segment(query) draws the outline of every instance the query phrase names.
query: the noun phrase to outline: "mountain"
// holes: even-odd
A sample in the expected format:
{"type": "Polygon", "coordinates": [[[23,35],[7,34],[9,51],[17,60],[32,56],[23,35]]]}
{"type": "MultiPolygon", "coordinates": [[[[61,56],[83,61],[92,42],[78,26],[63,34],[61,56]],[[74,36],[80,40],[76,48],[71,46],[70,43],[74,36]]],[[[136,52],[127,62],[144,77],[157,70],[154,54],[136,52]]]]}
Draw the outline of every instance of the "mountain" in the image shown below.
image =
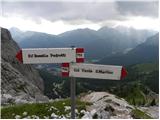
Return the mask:
{"type": "Polygon", "coordinates": [[[33,35],[33,32],[25,32],[20,30],[20,29],[13,27],[11,28],[9,29],[11,30],[9,30],[12,36],[12,39],[13,37],[15,41],[16,39],[16,42],[20,43],[18,42],[20,42],[25,38],[27,38],[33,35]],[[25,34],[26,33],[28,34],[25,34]]]}
{"type": "Polygon", "coordinates": [[[1,28],[1,39],[2,49],[1,47],[2,53],[1,51],[2,56],[1,72],[2,77],[1,82],[1,88],[2,86],[1,93],[1,99],[2,105],[7,104],[20,103],[37,102],[48,101],[48,99],[47,97],[43,95],[44,86],[43,85],[43,81],[38,72],[30,65],[25,65],[21,63],[15,58],[16,54],[19,50],[19,48],[17,44],[12,38],[11,34],[10,33],[7,29],[1,28]]]}
{"type": "Polygon", "coordinates": [[[64,46],[63,42],[59,41],[57,37],[55,36],[43,33],[33,32],[35,33],[29,31],[25,34],[30,34],[32,33],[32,35],[27,37],[24,37],[19,44],[22,48],[48,48],[59,47],[64,46]]]}
{"type": "MultiPolygon", "coordinates": [[[[98,60],[104,57],[105,56],[109,56],[114,54],[118,52],[122,52],[133,48],[143,41],[149,36],[153,34],[151,31],[141,30],[136,30],[132,28],[125,28],[121,27],[117,28],[112,28],[104,27],[96,31],[89,29],[79,29],[65,32],[61,34],[57,35],[50,35],[45,33],[41,33],[30,31],[29,31],[22,33],[19,32],[21,37],[22,36],[27,36],[22,38],[18,38],[15,35],[15,40],[18,39],[18,44],[23,48],[36,48],[41,47],[39,48],[46,47],[71,47],[69,46],[84,47],[85,49],[85,55],[87,59],[98,59],[98,60]]],[[[14,28],[13,30],[12,28],[10,33],[15,34],[14,28]]]]}
{"type": "Polygon", "coordinates": [[[108,57],[106,57],[99,61],[99,63],[108,64],[125,65],[125,66],[133,64],[143,63],[147,62],[158,61],[159,57],[159,33],[155,34],[154,36],[150,37],[144,42],[128,52],[129,53],[123,54],[115,55],[108,57]]]}

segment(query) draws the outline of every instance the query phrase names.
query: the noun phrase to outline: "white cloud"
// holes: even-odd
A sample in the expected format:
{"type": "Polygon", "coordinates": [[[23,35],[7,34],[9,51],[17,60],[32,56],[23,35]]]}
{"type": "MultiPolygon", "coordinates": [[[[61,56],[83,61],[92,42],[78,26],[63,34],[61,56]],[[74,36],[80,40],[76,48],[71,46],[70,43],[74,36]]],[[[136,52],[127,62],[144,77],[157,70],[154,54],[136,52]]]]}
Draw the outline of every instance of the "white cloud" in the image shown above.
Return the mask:
{"type": "Polygon", "coordinates": [[[128,17],[128,20],[124,21],[117,21],[116,25],[115,26],[115,27],[118,26],[132,27],[136,29],[147,29],[159,31],[159,29],[160,23],[158,17],[157,19],[148,17],[137,16],[135,17],[131,16],[133,17],[128,17]]]}
{"type": "Polygon", "coordinates": [[[94,22],[87,20],[83,20],[67,21],[58,20],[53,22],[50,21],[42,18],[41,17],[40,22],[37,22],[31,19],[26,19],[22,18],[19,16],[13,17],[0,17],[0,26],[6,28],[16,27],[24,31],[34,31],[57,35],[67,31],[71,31],[71,30],[87,28],[95,30],[101,29],[100,28],[105,26],[112,27],[123,26],[128,27],[132,27],[136,29],[143,29],[154,30],[159,31],[159,28],[160,24],[159,19],[147,17],[138,16],[132,16],[125,18],[127,19],[122,21],[118,20],[107,20],[98,22],[94,22]]]}
{"type": "Polygon", "coordinates": [[[86,1],[80,0],[73,0],[76,1],[82,1],[80,2],[73,2],[69,0],[71,2],[65,2],[65,0],[61,1],[62,0],[57,1],[47,0],[34,0],[34,2],[30,0],[28,0],[21,2],[22,0],[17,1],[15,0],[17,2],[6,2],[6,0],[4,0],[2,3],[3,16],[8,17],[12,16],[15,14],[21,15],[22,16],[20,17],[33,19],[35,21],[39,21],[40,17],[53,22],[54,21],[60,20],[69,21],[79,19],[83,19],[95,22],[98,22],[106,20],[124,20],[126,16],[130,15],[131,16],[140,16],[153,17],[157,18],[158,16],[158,10],[159,6],[158,5],[158,1],[154,1],[146,2],[145,0],[140,2],[137,1],[127,2],[131,0],[127,0],[125,1],[117,0],[101,0],[104,2],[99,2],[99,0],[84,0],[86,1]],[[109,1],[110,2],[105,2],[105,1],[109,1]]]}
{"type": "Polygon", "coordinates": [[[41,32],[57,35],[58,34],[68,31],[80,28],[87,28],[95,30],[98,30],[101,26],[95,23],[88,21],[84,20],[82,24],[72,24],[65,22],[61,20],[55,21],[56,22],[51,22],[47,20],[41,18],[40,23],[37,23],[29,19],[23,19],[19,17],[9,17],[11,18],[0,17],[0,26],[7,28],[16,27],[20,29],[25,31],[26,30],[41,32]]]}
{"type": "Polygon", "coordinates": [[[86,28],[97,30],[102,27],[105,26],[112,27],[123,26],[128,27],[132,27],[136,29],[146,29],[159,31],[159,28],[160,24],[159,19],[157,19],[146,17],[135,17],[131,16],[133,17],[128,17],[127,20],[123,21],[112,20],[97,22],[93,22],[85,20],[80,20],[73,22],[69,22],[60,20],[53,22],[46,20],[41,18],[40,22],[38,23],[30,19],[25,19],[18,17],[0,17],[0,26],[7,28],[16,27],[22,30],[27,31],[34,31],[47,33],[56,35],[64,32],[81,28],[81,29],[86,28]]]}

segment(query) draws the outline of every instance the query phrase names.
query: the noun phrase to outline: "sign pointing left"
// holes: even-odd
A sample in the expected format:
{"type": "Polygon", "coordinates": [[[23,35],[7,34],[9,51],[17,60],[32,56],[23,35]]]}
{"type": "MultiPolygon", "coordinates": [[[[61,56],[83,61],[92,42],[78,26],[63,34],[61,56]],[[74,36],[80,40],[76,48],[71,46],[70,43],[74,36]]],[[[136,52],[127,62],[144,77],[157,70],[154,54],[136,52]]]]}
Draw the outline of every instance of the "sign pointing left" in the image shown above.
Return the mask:
{"type": "Polygon", "coordinates": [[[16,58],[21,62],[23,63],[22,52],[22,50],[18,51],[18,53],[16,54],[16,58]]]}
{"type": "Polygon", "coordinates": [[[62,63],[66,62],[69,63],[74,62],[79,63],[84,62],[84,49],[82,48],[35,48],[33,49],[23,49],[18,52],[16,56],[17,59],[21,62],[25,64],[34,64],[38,63],[36,64],[43,63],[62,63]]]}

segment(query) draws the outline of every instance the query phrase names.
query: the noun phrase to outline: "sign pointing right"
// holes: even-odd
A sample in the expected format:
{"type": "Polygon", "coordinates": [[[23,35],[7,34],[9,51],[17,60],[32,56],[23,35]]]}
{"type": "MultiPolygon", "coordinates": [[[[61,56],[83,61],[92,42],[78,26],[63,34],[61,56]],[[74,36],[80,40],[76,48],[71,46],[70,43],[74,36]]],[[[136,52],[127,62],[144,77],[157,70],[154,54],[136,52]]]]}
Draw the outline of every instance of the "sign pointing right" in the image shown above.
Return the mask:
{"type": "Polygon", "coordinates": [[[125,78],[127,76],[127,72],[125,68],[123,67],[122,66],[121,73],[121,79],[125,78]]]}
{"type": "Polygon", "coordinates": [[[123,79],[125,76],[126,78],[127,72],[124,67],[120,66],[106,65],[93,64],[77,63],[63,63],[62,66],[62,76],[71,77],[88,78],[102,79],[119,80],[123,79]]]}

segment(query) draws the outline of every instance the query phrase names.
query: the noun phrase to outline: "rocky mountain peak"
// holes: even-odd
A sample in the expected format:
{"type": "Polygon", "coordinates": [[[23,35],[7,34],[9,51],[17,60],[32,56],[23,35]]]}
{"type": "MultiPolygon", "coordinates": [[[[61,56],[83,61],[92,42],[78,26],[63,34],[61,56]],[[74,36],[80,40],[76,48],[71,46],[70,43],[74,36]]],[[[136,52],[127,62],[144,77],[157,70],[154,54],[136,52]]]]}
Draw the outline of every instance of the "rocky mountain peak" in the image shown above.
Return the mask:
{"type": "Polygon", "coordinates": [[[43,81],[36,69],[35,69],[30,65],[25,65],[19,62],[15,57],[19,49],[19,47],[16,42],[14,42],[10,33],[7,29],[1,28],[1,39],[2,49],[1,47],[2,53],[1,51],[2,57],[2,67],[1,71],[2,77],[2,104],[11,103],[17,103],[32,102],[43,101],[47,101],[48,99],[47,97],[43,95],[44,86],[43,85],[43,81]]]}

